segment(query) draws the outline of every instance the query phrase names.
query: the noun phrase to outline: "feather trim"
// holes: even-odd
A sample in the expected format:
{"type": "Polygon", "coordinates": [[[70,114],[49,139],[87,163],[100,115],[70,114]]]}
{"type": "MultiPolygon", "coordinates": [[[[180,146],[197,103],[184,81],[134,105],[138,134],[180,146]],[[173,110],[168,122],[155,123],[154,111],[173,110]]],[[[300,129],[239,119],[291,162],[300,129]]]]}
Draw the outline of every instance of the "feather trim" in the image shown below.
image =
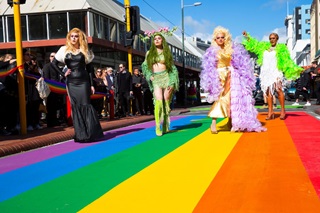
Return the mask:
{"type": "MultiPolygon", "coordinates": [[[[255,79],[253,69],[253,64],[248,53],[242,45],[238,44],[233,44],[233,49],[234,51],[232,57],[231,64],[233,68],[231,71],[231,105],[232,131],[253,131],[257,132],[266,131],[257,118],[258,112],[254,106],[254,100],[252,96],[252,92],[255,88],[255,79]]],[[[220,83],[216,66],[217,64],[217,58],[216,58],[219,47],[211,46],[206,52],[203,57],[202,64],[202,70],[200,74],[200,85],[205,91],[209,93],[208,98],[208,102],[210,103],[217,100],[222,90],[220,83]]]]}

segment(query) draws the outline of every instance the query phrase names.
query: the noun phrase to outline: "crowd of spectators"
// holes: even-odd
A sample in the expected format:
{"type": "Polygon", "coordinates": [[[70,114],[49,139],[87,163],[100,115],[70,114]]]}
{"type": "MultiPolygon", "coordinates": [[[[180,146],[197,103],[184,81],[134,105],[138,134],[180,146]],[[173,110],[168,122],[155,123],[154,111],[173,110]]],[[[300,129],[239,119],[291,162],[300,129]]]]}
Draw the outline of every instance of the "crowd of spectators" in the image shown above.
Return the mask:
{"type": "MultiPolygon", "coordinates": [[[[119,64],[117,71],[110,67],[99,67],[95,69],[94,84],[97,93],[105,94],[102,98],[92,99],[92,103],[97,112],[100,119],[110,118],[110,109],[115,109],[115,118],[120,118],[128,116],[138,116],[148,114],[153,114],[153,102],[151,93],[147,82],[138,67],[134,67],[132,75],[123,64],[119,64]],[[109,98],[113,98],[114,102],[110,102],[109,98]],[[110,103],[115,105],[110,108],[110,103]]],[[[52,91],[47,98],[41,99],[35,85],[39,77],[61,83],[65,83],[64,79],[49,65],[55,56],[55,52],[51,52],[47,57],[46,62],[43,66],[37,59],[37,52],[24,51],[23,56],[24,63],[25,81],[26,114],[27,128],[27,132],[35,131],[44,127],[48,128],[67,125],[66,94],[60,94],[52,91]]],[[[0,108],[0,135],[20,134],[19,109],[19,98],[17,78],[18,68],[16,71],[3,77],[0,76],[0,97],[1,101],[0,108]]],[[[6,54],[0,57],[0,71],[7,71],[17,67],[16,60],[12,54],[6,54]]],[[[60,67],[62,71],[66,67],[60,67]]]]}

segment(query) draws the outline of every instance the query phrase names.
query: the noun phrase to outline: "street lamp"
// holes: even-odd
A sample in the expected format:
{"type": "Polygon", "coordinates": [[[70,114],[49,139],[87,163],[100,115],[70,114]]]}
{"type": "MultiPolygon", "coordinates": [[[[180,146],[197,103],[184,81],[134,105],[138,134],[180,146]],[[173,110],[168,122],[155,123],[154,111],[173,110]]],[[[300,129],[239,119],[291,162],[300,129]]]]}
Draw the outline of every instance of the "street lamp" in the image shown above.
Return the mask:
{"type": "Polygon", "coordinates": [[[199,2],[195,2],[194,4],[190,5],[184,5],[184,0],[181,0],[182,19],[182,57],[183,79],[183,83],[184,93],[183,102],[186,107],[187,92],[186,83],[185,62],[185,54],[184,37],[184,8],[186,7],[199,6],[203,3],[199,2]]]}

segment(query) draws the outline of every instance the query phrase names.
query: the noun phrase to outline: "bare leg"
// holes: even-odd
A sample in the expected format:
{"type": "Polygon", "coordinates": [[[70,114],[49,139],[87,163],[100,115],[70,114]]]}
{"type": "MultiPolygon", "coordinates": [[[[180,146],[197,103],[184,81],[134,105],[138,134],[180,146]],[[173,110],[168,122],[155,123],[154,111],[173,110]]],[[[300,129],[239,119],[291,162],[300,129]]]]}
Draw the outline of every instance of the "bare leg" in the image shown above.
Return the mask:
{"type": "Polygon", "coordinates": [[[286,119],[285,118],[286,113],[285,110],[285,97],[283,92],[280,88],[278,91],[277,89],[279,101],[281,107],[280,118],[282,120],[286,119]]]}
{"type": "Polygon", "coordinates": [[[210,128],[212,134],[217,134],[218,133],[216,127],[216,118],[212,118],[212,122],[210,128]]]}
{"type": "Polygon", "coordinates": [[[266,120],[269,120],[274,119],[273,103],[273,96],[269,88],[267,91],[267,95],[268,111],[268,117],[267,115],[266,120]]]}

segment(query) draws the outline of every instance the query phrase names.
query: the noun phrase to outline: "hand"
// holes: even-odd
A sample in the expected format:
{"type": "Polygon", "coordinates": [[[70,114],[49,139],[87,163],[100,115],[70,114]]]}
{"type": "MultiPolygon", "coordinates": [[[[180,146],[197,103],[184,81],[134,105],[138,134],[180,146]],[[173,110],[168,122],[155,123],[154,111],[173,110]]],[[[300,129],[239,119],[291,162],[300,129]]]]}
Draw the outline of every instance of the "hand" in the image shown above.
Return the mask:
{"type": "Polygon", "coordinates": [[[301,89],[306,90],[308,90],[304,87],[301,89]]]}
{"type": "Polygon", "coordinates": [[[94,86],[91,86],[91,93],[94,94],[95,93],[95,89],[94,86]]]}
{"type": "Polygon", "coordinates": [[[65,73],[65,77],[66,77],[71,74],[71,69],[68,69],[65,73]]]}
{"type": "Polygon", "coordinates": [[[247,32],[245,31],[243,31],[242,35],[243,33],[243,36],[247,37],[247,32]]]}
{"type": "Polygon", "coordinates": [[[15,59],[11,59],[9,63],[11,64],[15,62],[17,60],[15,59]]]}
{"type": "Polygon", "coordinates": [[[133,95],[133,93],[134,92],[130,91],[130,95],[133,95]]]}
{"type": "Polygon", "coordinates": [[[150,80],[153,81],[154,79],[153,75],[152,77],[151,75],[150,80]]]}

